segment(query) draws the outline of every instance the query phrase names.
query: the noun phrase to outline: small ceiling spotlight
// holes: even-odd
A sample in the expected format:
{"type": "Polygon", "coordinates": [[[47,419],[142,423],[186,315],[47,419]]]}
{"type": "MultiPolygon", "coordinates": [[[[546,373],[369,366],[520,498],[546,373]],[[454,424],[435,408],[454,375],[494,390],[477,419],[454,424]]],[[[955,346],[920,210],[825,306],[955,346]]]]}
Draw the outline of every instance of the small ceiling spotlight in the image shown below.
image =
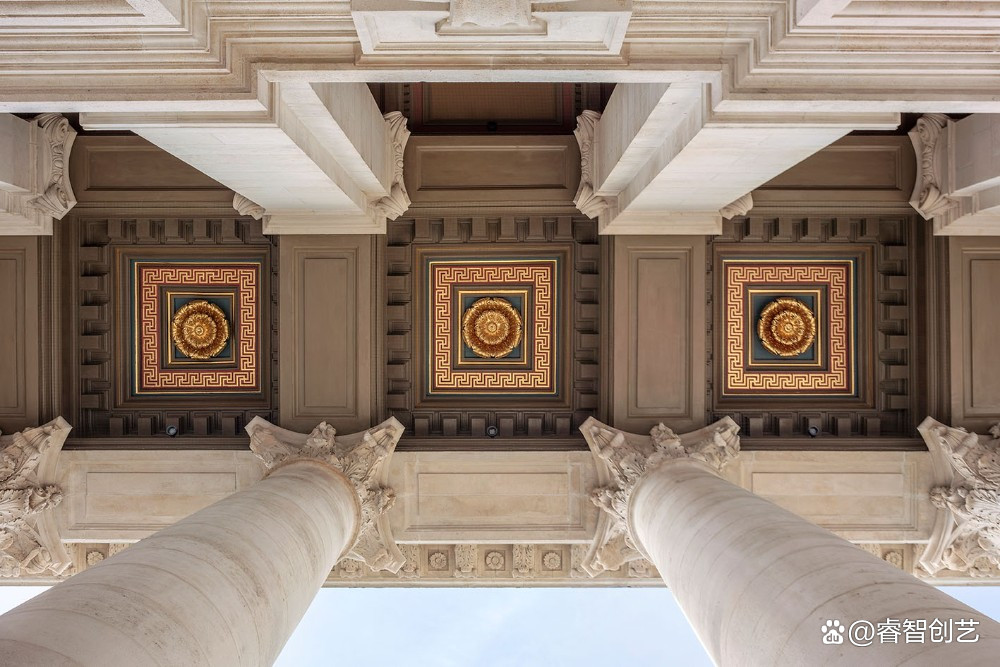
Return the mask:
{"type": "Polygon", "coordinates": [[[171,424],[166,427],[165,432],[169,437],[176,437],[179,431],[178,426],[171,424]]]}
{"type": "Polygon", "coordinates": [[[809,436],[814,438],[818,436],[820,432],[820,428],[814,425],[808,427],[807,432],[809,436]]]}
{"type": "Polygon", "coordinates": [[[495,438],[499,435],[499,431],[498,427],[494,425],[491,425],[486,427],[486,435],[490,438],[495,438]]]}
{"type": "Polygon", "coordinates": [[[499,124],[495,121],[488,121],[486,125],[487,132],[498,132],[499,124]]]}

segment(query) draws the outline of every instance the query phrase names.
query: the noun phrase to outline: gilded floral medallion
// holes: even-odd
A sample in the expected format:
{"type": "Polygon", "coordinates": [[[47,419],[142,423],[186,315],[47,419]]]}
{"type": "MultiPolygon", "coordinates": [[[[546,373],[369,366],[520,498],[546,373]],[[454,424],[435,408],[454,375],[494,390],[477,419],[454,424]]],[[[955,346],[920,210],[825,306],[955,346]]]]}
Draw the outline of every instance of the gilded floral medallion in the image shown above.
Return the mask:
{"type": "Polygon", "coordinates": [[[520,344],[522,333],[522,319],[516,308],[507,299],[497,298],[483,298],[474,302],[464,313],[462,323],[462,334],[464,342],[476,355],[486,358],[502,358],[507,356],[520,344]]]}
{"type": "Polygon", "coordinates": [[[816,319],[809,307],[799,300],[787,297],[779,297],[764,307],[758,321],[758,335],[765,348],[771,352],[783,357],[791,357],[803,353],[813,344],[816,334],[816,319]]]}
{"type": "Polygon", "coordinates": [[[206,360],[216,356],[226,347],[230,334],[229,325],[221,308],[207,301],[200,300],[187,303],[177,310],[172,321],[171,338],[173,343],[181,353],[193,359],[206,360]]]}

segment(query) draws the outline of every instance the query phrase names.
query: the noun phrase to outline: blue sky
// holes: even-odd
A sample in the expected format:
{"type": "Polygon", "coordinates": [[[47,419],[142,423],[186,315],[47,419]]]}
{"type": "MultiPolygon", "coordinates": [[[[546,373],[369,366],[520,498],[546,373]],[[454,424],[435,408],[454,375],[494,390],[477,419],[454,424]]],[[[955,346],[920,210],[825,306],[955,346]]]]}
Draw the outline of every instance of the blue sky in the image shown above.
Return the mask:
{"type": "MultiPolygon", "coordinates": [[[[363,664],[405,664],[411,667],[525,667],[562,665],[651,667],[670,663],[696,667],[712,665],[667,588],[511,589],[469,588],[401,589],[327,589],[322,589],[276,663],[280,667],[303,667],[363,664]]],[[[1000,621],[1000,587],[951,587],[943,590],[1000,621]]],[[[38,587],[4,586],[0,588],[0,611],[5,611],[45,589],[38,587]]]]}

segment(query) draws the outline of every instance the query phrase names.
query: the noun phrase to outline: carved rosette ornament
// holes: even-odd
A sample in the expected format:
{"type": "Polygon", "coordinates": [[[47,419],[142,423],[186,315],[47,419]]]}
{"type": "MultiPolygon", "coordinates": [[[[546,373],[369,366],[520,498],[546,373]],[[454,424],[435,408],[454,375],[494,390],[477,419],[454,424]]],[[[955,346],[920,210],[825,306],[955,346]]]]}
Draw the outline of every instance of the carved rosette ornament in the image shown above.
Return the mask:
{"type": "Polygon", "coordinates": [[[814,343],[816,332],[816,318],[807,305],[800,301],[789,297],[780,297],[763,307],[758,323],[758,336],[766,349],[775,354],[784,357],[794,357],[804,352],[814,343]]]}
{"type": "Polygon", "coordinates": [[[945,138],[948,131],[950,120],[945,114],[927,114],[918,119],[913,129],[908,133],[917,156],[918,171],[910,201],[911,206],[926,219],[932,219],[959,205],[957,201],[946,195],[946,187],[947,159],[945,138]]]}
{"type": "Polygon", "coordinates": [[[388,474],[388,460],[405,428],[394,417],[366,431],[338,437],[334,428],[325,422],[321,423],[308,435],[282,429],[257,416],[246,427],[250,440],[251,449],[264,463],[270,472],[297,460],[315,460],[331,466],[346,477],[354,487],[358,495],[360,510],[360,522],[355,543],[345,551],[343,557],[365,563],[374,571],[385,570],[396,573],[406,560],[393,539],[386,514],[395,502],[395,492],[386,485],[388,474]]]}
{"type": "Polygon", "coordinates": [[[482,298],[474,302],[464,313],[462,323],[462,334],[464,342],[477,356],[485,358],[502,358],[508,356],[520,343],[522,335],[522,320],[520,315],[509,301],[499,298],[482,298]]]}
{"type": "Polygon", "coordinates": [[[176,348],[189,358],[200,360],[210,359],[221,353],[228,343],[230,331],[224,312],[216,305],[204,300],[197,300],[185,304],[176,311],[172,321],[171,338],[176,348]]]}
{"type": "Polygon", "coordinates": [[[390,146],[390,161],[392,169],[392,177],[389,194],[378,199],[373,205],[374,209],[390,220],[395,220],[409,208],[411,201],[405,186],[403,174],[403,163],[405,147],[411,134],[407,128],[407,118],[397,111],[384,114],[390,146]]]}
{"type": "Polygon", "coordinates": [[[577,119],[577,126],[574,130],[574,134],[578,142],[581,156],[581,178],[574,202],[578,209],[589,218],[596,218],[610,206],[609,198],[596,195],[596,164],[595,145],[597,124],[601,117],[600,113],[594,111],[586,110],[577,119]]]}
{"type": "Polygon", "coordinates": [[[920,560],[920,565],[932,575],[944,569],[966,573],[970,576],[994,576],[1000,565],[1000,438],[1000,427],[992,427],[990,437],[968,432],[964,429],[949,427],[928,417],[918,428],[930,451],[935,465],[936,484],[929,492],[931,502],[940,510],[931,539],[920,560]]]}
{"type": "Polygon", "coordinates": [[[60,540],[51,513],[47,511],[60,503],[63,497],[61,488],[38,480],[55,477],[55,460],[71,428],[61,417],[45,425],[0,437],[0,577],[15,577],[62,574],[72,562],[60,540]]]}
{"type": "Polygon", "coordinates": [[[580,428],[597,462],[600,485],[591,492],[592,501],[603,511],[594,542],[580,566],[592,577],[606,570],[617,570],[624,564],[640,558],[647,558],[634,538],[629,525],[629,503],[636,487],[648,472],[662,465],[679,460],[696,461],[718,473],[739,454],[738,426],[729,416],[694,432],[678,435],[661,423],[653,428],[648,436],[629,433],[612,428],[590,417],[580,428]]]}
{"type": "Polygon", "coordinates": [[[68,120],[60,114],[50,113],[37,116],[33,121],[41,130],[40,145],[40,193],[29,201],[29,205],[56,219],[61,219],[77,202],[70,183],[69,164],[69,157],[76,135],[68,120]]]}

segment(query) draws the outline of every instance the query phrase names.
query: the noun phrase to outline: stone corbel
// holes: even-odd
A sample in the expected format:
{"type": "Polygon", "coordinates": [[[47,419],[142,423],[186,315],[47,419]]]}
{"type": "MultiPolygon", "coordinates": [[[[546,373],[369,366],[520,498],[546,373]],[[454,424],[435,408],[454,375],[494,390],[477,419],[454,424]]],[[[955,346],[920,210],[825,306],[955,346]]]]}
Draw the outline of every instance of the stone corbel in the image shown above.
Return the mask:
{"type": "Polygon", "coordinates": [[[233,208],[241,215],[249,216],[256,220],[260,220],[265,217],[266,212],[264,208],[250,199],[236,192],[233,201],[233,208]]]}
{"type": "Polygon", "coordinates": [[[932,456],[935,480],[934,487],[929,491],[930,501],[939,509],[931,539],[918,562],[932,576],[945,569],[965,573],[972,577],[997,576],[1000,565],[1000,424],[992,426],[990,437],[943,425],[928,416],[918,428],[932,456]]]}
{"type": "Polygon", "coordinates": [[[585,110],[577,118],[577,126],[574,130],[574,134],[578,142],[581,156],[581,176],[577,192],[574,198],[574,203],[583,214],[590,218],[596,218],[608,209],[611,204],[610,198],[597,195],[595,186],[597,166],[596,159],[596,133],[601,114],[595,111],[585,110]]]}
{"type": "Polygon", "coordinates": [[[661,423],[653,428],[648,436],[623,432],[589,417],[580,428],[597,463],[599,486],[592,490],[591,499],[603,511],[599,520],[595,539],[579,565],[592,577],[606,570],[616,570],[626,563],[647,557],[633,537],[629,524],[629,503],[636,486],[647,472],[668,462],[685,459],[697,461],[718,473],[739,454],[738,426],[732,419],[726,417],[706,427],[686,434],[678,435],[661,423]]]}
{"type": "Polygon", "coordinates": [[[9,116],[0,127],[0,136],[9,147],[9,153],[1,156],[6,162],[6,168],[0,172],[7,174],[7,182],[0,182],[0,234],[31,235],[52,234],[52,219],[61,219],[77,202],[71,186],[69,171],[69,157],[76,135],[68,120],[60,114],[41,114],[30,122],[9,116]]]}
{"type": "Polygon", "coordinates": [[[908,133],[917,157],[917,173],[913,192],[910,201],[911,206],[923,217],[929,220],[942,215],[959,206],[959,202],[948,196],[949,186],[947,178],[948,170],[947,135],[954,124],[945,114],[927,114],[920,118],[913,129],[908,133]]]}
{"type": "Polygon", "coordinates": [[[754,204],[751,193],[748,193],[726,206],[720,209],[719,213],[722,218],[728,220],[740,216],[746,215],[752,208],[754,204]]]}
{"type": "Polygon", "coordinates": [[[409,208],[411,201],[405,186],[403,174],[405,148],[411,132],[407,129],[407,119],[401,112],[395,111],[384,115],[389,142],[390,156],[390,162],[392,169],[392,177],[388,195],[382,197],[372,204],[376,210],[390,220],[395,220],[409,208]]]}
{"type": "Polygon", "coordinates": [[[24,577],[62,574],[73,561],[60,540],[53,513],[48,510],[59,504],[63,498],[62,489],[57,485],[50,483],[56,477],[56,459],[72,427],[60,417],[44,425],[0,437],[0,577],[24,577]]]}
{"type": "Polygon", "coordinates": [[[388,461],[405,428],[394,417],[368,430],[348,435],[337,436],[334,428],[325,422],[321,423],[309,434],[298,433],[278,427],[259,417],[255,417],[246,427],[250,440],[251,450],[263,461],[269,472],[292,461],[305,459],[321,461],[339,471],[351,482],[357,492],[361,511],[361,519],[355,543],[345,551],[342,557],[366,563],[373,571],[384,570],[396,573],[405,562],[405,558],[393,539],[387,515],[395,500],[395,493],[388,485],[388,461]]]}

